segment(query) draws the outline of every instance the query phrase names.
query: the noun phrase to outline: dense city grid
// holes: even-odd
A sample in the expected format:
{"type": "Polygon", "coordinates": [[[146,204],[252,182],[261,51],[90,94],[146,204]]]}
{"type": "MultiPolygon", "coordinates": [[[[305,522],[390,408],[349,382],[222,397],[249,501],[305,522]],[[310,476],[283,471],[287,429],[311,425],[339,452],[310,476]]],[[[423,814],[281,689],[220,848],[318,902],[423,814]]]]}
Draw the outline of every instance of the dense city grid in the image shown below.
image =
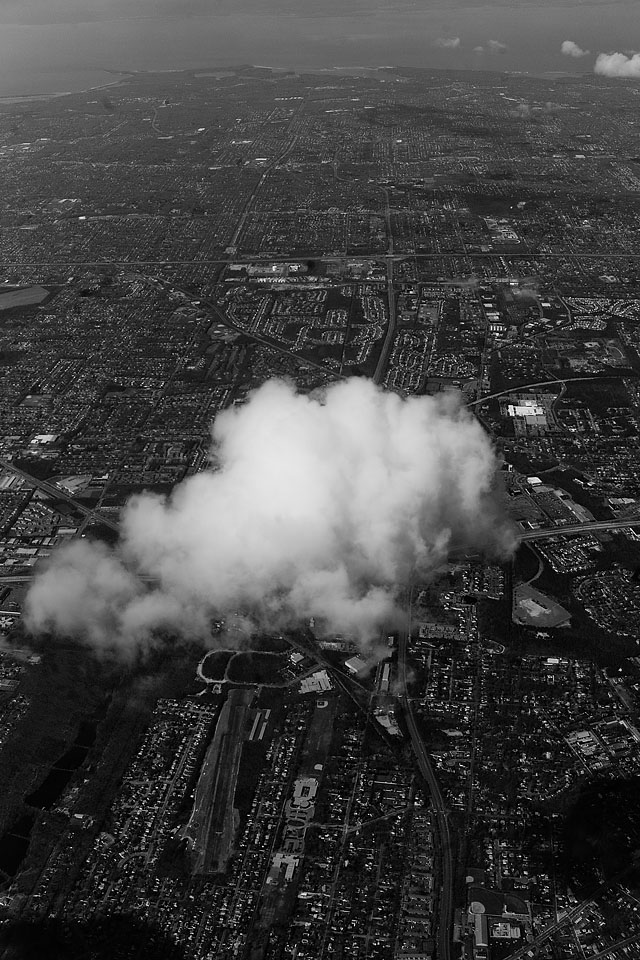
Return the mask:
{"type": "Polygon", "coordinates": [[[390,69],[317,75],[241,68],[220,71],[132,75],[116,85],[79,94],[1,102],[0,471],[0,868],[2,915],[8,930],[20,920],[100,955],[105,943],[197,960],[308,958],[545,958],[634,958],[640,948],[637,793],[640,782],[640,531],[640,308],[638,84],[592,76],[553,78],[390,69]],[[19,617],[25,593],[43,560],[76,537],[114,540],[123,503],[142,488],[162,492],[208,466],[214,416],[274,375],[288,377],[305,393],[353,375],[405,396],[460,391],[503,457],[495,493],[522,540],[514,558],[502,564],[460,552],[430,581],[405,584],[406,624],[376,638],[383,657],[367,671],[350,636],[323,635],[305,622],[294,632],[253,638],[253,651],[224,645],[221,623],[212,624],[211,652],[166,638],[142,660],[96,656],[70,640],[29,637],[19,617]]]}

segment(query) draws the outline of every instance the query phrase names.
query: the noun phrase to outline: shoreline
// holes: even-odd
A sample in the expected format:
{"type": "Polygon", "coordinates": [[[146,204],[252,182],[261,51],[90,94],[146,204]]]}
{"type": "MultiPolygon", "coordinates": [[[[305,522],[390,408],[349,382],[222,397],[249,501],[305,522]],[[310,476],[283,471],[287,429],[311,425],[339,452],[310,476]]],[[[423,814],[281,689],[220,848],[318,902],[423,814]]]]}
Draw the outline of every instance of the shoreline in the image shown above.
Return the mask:
{"type": "MultiPolygon", "coordinates": [[[[138,71],[104,71],[110,73],[118,73],[118,79],[109,81],[75,90],[68,90],[45,93],[27,94],[16,94],[6,97],[0,96],[0,104],[9,103],[36,101],[80,94],[115,86],[136,75],[138,71]]],[[[156,72],[154,71],[147,71],[150,73],[156,72]]]]}
{"type": "Polygon", "coordinates": [[[275,74],[279,73],[352,75],[357,74],[367,75],[385,73],[406,69],[423,69],[428,72],[447,73],[488,73],[522,75],[535,79],[557,80],[568,79],[584,79],[588,74],[563,71],[548,71],[538,72],[507,70],[481,70],[427,67],[421,68],[405,67],[401,64],[392,65],[388,64],[370,66],[364,65],[333,65],[319,66],[248,64],[240,64],[231,65],[165,68],[138,70],[105,70],[106,73],[117,74],[118,78],[76,89],[27,94],[16,94],[4,97],[0,95],[0,105],[53,99],[96,91],[120,85],[133,77],[183,73],[203,77],[209,74],[223,73],[230,76],[237,74],[244,69],[269,70],[275,74]]]}
{"type": "Polygon", "coordinates": [[[291,65],[236,64],[215,66],[160,68],[156,69],[112,71],[104,71],[118,74],[118,79],[75,89],[26,94],[14,94],[7,96],[0,96],[0,104],[7,103],[50,99],[84,93],[119,85],[126,80],[138,76],[150,76],[160,74],[170,74],[189,73],[200,76],[221,73],[234,75],[243,69],[269,70],[275,73],[313,73],[348,72],[362,71],[367,73],[398,69],[398,66],[385,65],[377,66],[348,66],[347,65],[314,67],[291,65]]]}

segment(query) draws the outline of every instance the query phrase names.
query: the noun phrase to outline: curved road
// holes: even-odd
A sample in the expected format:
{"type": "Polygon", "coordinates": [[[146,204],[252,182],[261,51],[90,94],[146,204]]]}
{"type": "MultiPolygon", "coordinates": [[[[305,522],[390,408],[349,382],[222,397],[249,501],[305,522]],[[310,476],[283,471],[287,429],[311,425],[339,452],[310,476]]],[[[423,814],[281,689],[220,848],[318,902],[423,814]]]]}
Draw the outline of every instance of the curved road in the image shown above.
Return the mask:
{"type": "Polygon", "coordinates": [[[596,375],[592,376],[578,377],[557,378],[549,380],[534,382],[510,387],[503,390],[486,395],[469,402],[465,405],[469,408],[482,404],[487,401],[501,397],[513,393],[534,388],[559,384],[566,385],[567,383],[600,380],[620,379],[616,375],[608,376],[603,376],[596,375]]]}

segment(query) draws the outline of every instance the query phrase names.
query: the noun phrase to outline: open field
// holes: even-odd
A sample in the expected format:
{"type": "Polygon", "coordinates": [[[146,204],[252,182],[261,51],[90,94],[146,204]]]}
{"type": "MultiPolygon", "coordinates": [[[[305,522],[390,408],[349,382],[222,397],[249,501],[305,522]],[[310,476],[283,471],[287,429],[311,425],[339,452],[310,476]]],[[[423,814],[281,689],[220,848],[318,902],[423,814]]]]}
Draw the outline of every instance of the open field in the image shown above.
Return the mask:
{"type": "Polygon", "coordinates": [[[49,295],[49,290],[39,285],[11,290],[5,292],[0,289],[0,310],[5,310],[14,307],[42,303],[49,295]]]}
{"type": "Polygon", "coordinates": [[[284,655],[275,653],[264,653],[253,651],[244,651],[235,655],[228,665],[226,676],[228,680],[235,683],[260,684],[283,684],[288,678],[283,673],[283,667],[286,666],[287,661],[284,655]]]}
{"type": "Polygon", "coordinates": [[[514,589],[513,606],[513,618],[515,622],[523,625],[544,628],[557,627],[570,621],[570,613],[554,600],[527,584],[521,584],[514,589]]]}
{"type": "Polygon", "coordinates": [[[235,689],[231,691],[220,713],[214,736],[205,756],[196,790],[192,814],[184,832],[189,842],[194,874],[206,874],[224,871],[233,849],[233,841],[237,817],[234,810],[234,795],[246,725],[248,707],[253,697],[253,691],[235,689]]]}

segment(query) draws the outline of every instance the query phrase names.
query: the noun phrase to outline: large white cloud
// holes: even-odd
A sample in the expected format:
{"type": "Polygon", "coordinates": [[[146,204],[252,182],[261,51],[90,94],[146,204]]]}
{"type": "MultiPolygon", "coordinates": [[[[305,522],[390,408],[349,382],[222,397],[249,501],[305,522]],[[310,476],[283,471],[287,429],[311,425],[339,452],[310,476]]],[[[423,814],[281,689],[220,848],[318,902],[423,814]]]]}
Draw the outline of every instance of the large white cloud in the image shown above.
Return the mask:
{"type": "Polygon", "coordinates": [[[626,55],[623,53],[615,52],[610,54],[602,53],[598,54],[594,68],[595,73],[611,77],[640,78],[640,53],[634,53],[630,55],[626,55]]]}
{"type": "Polygon", "coordinates": [[[451,38],[445,37],[439,37],[434,41],[434,45],[441,48],[446,49],[456,49],[460,47],[461,41],[460,37],[455,36],[451,38]]]}
{"type": "Polygon", "coordinates": [[[563,55],[575,58],[581,58],[589,55],[590,51],[582,49],[578,44],[570,40],[564,40],[561,45],[561,51],[563,55]]]}
{"type": "Polygon", "coordinates": [[[164,628],[184,636],[207,638],[211,616],[240,613],[265,626],[280,627],[312,616],[334,629],[352,632],[366,644],[395,616],[397,591],[417,571],[424,575],[441,563],[454,543],[504,555],[514,545],[511,530],[498,516],[490,494],[497,465],[492,446],[480,424],[451,396],[400,399],[365,380],[354,379],[329,387],[323,397],[301,395],[287,382],[272,380],[253,393],[247,403],[220,413],[213,428],[215,467],[183,481],[168,499],[147,493],[130,500],[123,514],[121,543],[113,550],[81,539],[53,556],[47,569],[35,581],[26,599],[25,618],[29,630],[78,637],[98,646],[130,648],[150,641],[156,631],[164,628]]]}

